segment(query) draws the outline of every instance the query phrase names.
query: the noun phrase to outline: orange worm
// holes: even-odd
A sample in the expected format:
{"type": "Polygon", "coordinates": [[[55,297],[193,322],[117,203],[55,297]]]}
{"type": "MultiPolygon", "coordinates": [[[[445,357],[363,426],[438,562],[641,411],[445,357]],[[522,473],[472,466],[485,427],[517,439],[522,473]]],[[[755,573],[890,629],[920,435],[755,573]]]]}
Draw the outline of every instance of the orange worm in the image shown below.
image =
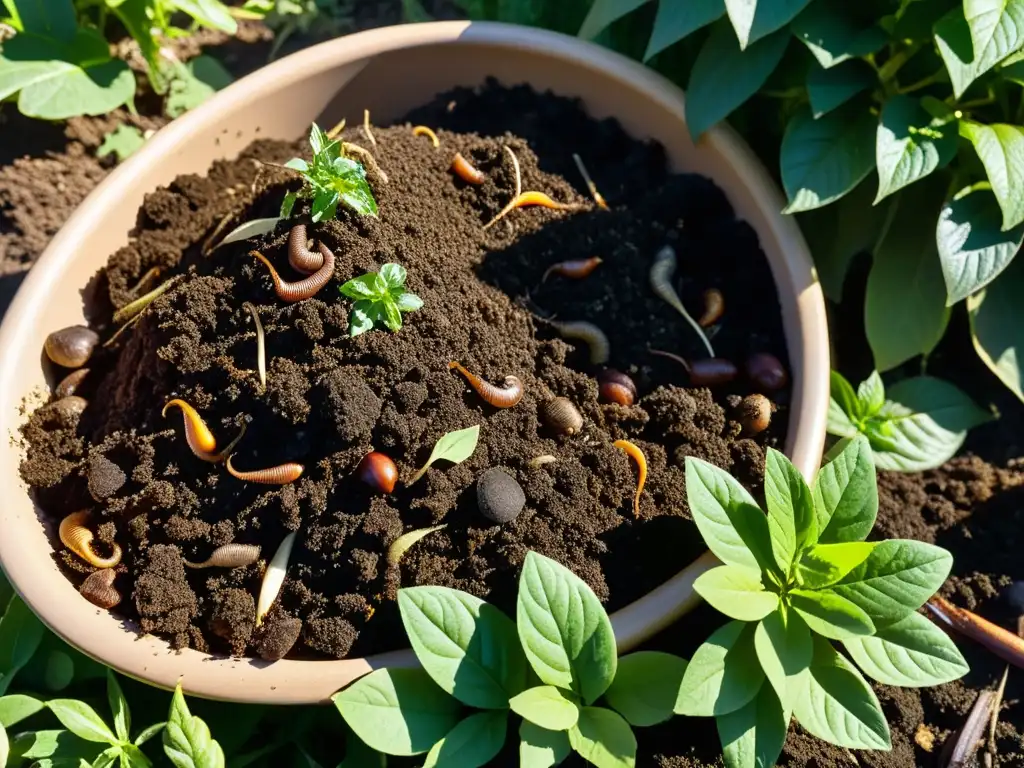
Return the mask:
{"type": "Polygon", "coordinates": [[[544,274],[541,282],[545,282],[549,276],[553,273],[573,279],[581,279],[586,277],[599,265],[604,261],[599,257],[592,257],[587,259],[573,260],[566,261],[554,264],[547,269],[544,274]]]}
{"type": "Polygon", "coordinates": [[[1024,668],[1024,639],[1013,633],[995,624],[984,619],[970,611],[955,606],[939,596],[933,596],[925,605],[932,614],[944,623],[969,638],[979,643],[996,655],[1017,667],[1024,668]]]}
{"type": "Polygon", "coordinates": [[[487,229],[513,210],[518,208],[535,205],[557,210],[563,210],[567,211],[578,210],[580,205],[562,203],[554,200],[545,193],[537,191],[527,191],[519,194],[489,222],[482,229],[487,229]]]}
{"type": "Polygon", "coordinates": [[[434,131],[428,127],[423,125],[418,125],[413,128],[412,131],[414,135],[419,136],[423,135],[428,137],[435,148],[439,148],[440,144],[439,139],[434,131]]]}
{"type": "Polygon", "coordinates": [[[275,268],[262,254],[256,251],[250,251],[250,255],[254,256],[264,263],[270,272],[277,296],[285,302],[292,303],[310,298],[326,285],[334,273],[335,257],[332,251],[321,242],[318,247],[323,257],[323,265],[314,273],[304,280],[296,282],[287,282],[282,280],[275,268]]]}
{"type": "Polygon", "coordinates": [[[725,306],[724,297],[721,291],[714,288],[705,290],[703,296],[705,305],[704,312],[698,320],[698,324],[702,327],[707,327],[715,323],[721,318],[724,313],[725,306]]]}
{"type": "Polygon", "coordinates": [[[121,561],[122,553],[120,546],[115,543],[111,545],[113,554],[108,558],[103,558],[96,554],[92,547],[94,535],[85,525],[91,516],[88,511],[79,511],[70,514],[63,519],[59,526],[59,537],[61,541],[69,550],[94,567],[104,569],[115,567],[121,561]]]}
{"type": "Polygon", "coordinates": [[[505,378],[503,387],[498,387],[487,382],[470,372],[458,362],[453,361],[449,363],[449,369],[455,369],[465,377],[473,389],[489,404],[498,408],[506,408],[514,406],[522,399],[524,392],[523,384],[518,377],[511,375],[505,378]]]}
{"type": "Polygon", "coordinates": [[[228,456],[226,467],[230,475],[240,480],[256,483],[276,485],[283,485],[291,483],[300,478],[304,471],[304,466],[298,463],[290,462],[260,470],[238,472],[232,465],[232,457],[228,456]]]}
{"type": "Polygon", "coordinates": [[[486,179],[486,175],[477,169],[460,153],[456,153],[452,162],[451,168],[461,179],[470,184],[477,185],[483,184],[486,179]]]}
{"type": "Polygon", "coordinates": [[[195,456],[207,462],[216,463],[221,461],[229,455],[245,433],[247,425],[243,424],[240,432],[224,451],[216,453],[216,440],[203,419],[193,407],[181,399],[173,399],[166,404],[162,411],[162,416],[166,417],[167,410],[173,406],[179,407],[183,413],[186,438],[187,443],[195,456]]]}
{"type": "Polygon", "coordinates": [[[312,274],[322,267],[325,257],[320,253],[315,253],[307,248],[307,236],[306,225],[298,224],[291,228],[288,240],[288,251],[289,263],[295,270],[304,274],[312,274]]]}
{"type": "Polygon", "coordinates": [[[624,451],[637,463],[639,471],[637,489],[634,501],[634,509],[635,515],[639,515],[641,494],[647,477],[647,464],[645,456],[639,447],[627,440],[617,440],[612,444],[616,447],[624,451]]]}

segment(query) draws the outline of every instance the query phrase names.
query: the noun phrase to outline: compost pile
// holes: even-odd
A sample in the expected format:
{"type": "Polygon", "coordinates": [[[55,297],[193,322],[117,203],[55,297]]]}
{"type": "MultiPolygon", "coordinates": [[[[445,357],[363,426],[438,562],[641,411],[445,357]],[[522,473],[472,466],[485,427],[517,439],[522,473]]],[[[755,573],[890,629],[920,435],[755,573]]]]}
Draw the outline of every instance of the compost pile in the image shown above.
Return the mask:
{"type": "MultiPolygon", "coordinates": [[[[789,390],[769,393],[776,409],[767,431],[745,436],[737,402],[757,388],[743,375],[715,388],[692,387],[681,364],[649,352],[650,347],[698,360],[708,353],[679,313],[652,292],[648,275],[656,252],[671,244],[680,258],[674,286],[691,313],[700,315],[704,290],[717,287],[725,298],[726,313],[708,330],[717,355],[740,365],[753,353],[771,353],[787,364],[775,285],[752,228],[737,220],[722,193],[704,177],[668,174],[663,148],[629,138],[615,120],[593,121],[573,100],[491,85],[446,93],[391,127],[347,128],[342,137],[370,149],[389,180],[368,176],[380,209],[378,218],[340,210],[336,220],[312,225],[303,212],[268,235],[211,249],[211,236],[226,217],[233,225],[277,213],[283,194],[298,185],[287,171],[266,165],[309,154],[306,144],[256,141],[235,161],[215,163],[206,177],[184,176],[146,198],[132,242],[113,255],[86,291],[92,326],[105,341],[114,334],[113,312],[146,291],[136,283],[154,267],[179,280],[109,347],[97,346],[76,394],[89,401],[81,413],[51,404],[34,411],[24,431],[28,453],[21,470],[53,526],[75,510],[90,510],[97,552],[124,549],[113,586],[124,596],[114,611],[180,647],[250,656],[301,620],[293,657],[361,655],[406,645],[393,600],[397,587],[435,583],[468,591],[513,612],[518,568],[530,548],[559,561],[584,578],[611,611],[622,607],[672,576],[705,549],[685,507],[684,457],[697,456],[727,469],[754,490],[761,486],[765,446],[783,444],[789,390]],[[338,293],[338,285],[395,261],[408,271],[406,288],[424,300],[396,334],[385,329],[347,336],[351,301],[338,293]],[[243,482],[188,450],[180,410],[160,411],[174,397],[193,405],[223,447],[248,425],[231,461],[247,471],[295,461],[305,465],[303,477],[282,487],[243,482]],[[291,304],[279,300],[255,247],[289,280],[301,279],[287,264],[286,241],[292,223],[307,223],[309,237],[336,254],[335,276],[315,297],[291,304]],[[611,342],[608,366],[632,377],[638,396],[632,406],[601,402],[586,343],[561,338],[551,319],[595,322],[611,342]],[[525,509],[500,526],[480,515],[474,482],[484,471],[498,466],[516,480],[526,495],[525,509]],[[268,561],[290,531],[298,531],[281,594],[262,626],[256,628],[254,603],[268,561]],[[439,461],[415,484],[406,484],[445,433],[480,424],[479,442],[470,458],[457,466],[439,461]],[[448,366],[453,360],[497,386],[510,374],[522,380],[526,393],[514,408],[494,409],[448,366]],[[520,209],[484,229],[514,194],[514,173],[506,147],[519,157],[523,190],[539,190],[579,210],[520,209]],[[383,494],[361,481],[355,469],[371,449],[392,457],[402,478],[392,494],[383,494]],[[186,569],[230,542],[261,546],[260,560],[242,568],[186,569]],[[569,436],[551,431],[537,414],[552,397],[568,398],[583,416],[583,429],[569,436]],[[583,280],[544,274],[555,262],[598,256],[603,263],[583,280]],[[390,544],[405,532],[445,524],[412,546],[395,567],[385,557],[390,544]],[[265,392],[256,371],[256,332],[246,301],[255,306],[265,332],[268,375],[265,392]],[[648,475],[636,514],[637,464],[612,442],[632,441],[646,456],[648,475]],[[487,176],[481,186],[467,184],[449,170],[458,151],[487,176]],[[611,210],[596,207],[571,157],[582,156],[611,210]],[[418,123],[436,130],[440,147],[410,129],[418,123]],[[557,460],[538,467],[528,462],[544,454],[557,460]]],[[[61,565],[78,585],[93,569],[53,538],[61,565]]]]}

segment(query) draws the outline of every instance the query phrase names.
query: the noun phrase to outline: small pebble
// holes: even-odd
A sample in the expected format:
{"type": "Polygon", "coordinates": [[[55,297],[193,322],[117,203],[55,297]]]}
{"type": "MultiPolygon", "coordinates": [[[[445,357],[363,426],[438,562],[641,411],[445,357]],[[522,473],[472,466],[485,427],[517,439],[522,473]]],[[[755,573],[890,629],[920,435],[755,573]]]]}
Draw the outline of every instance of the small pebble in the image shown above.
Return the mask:
{"type": "Polygon", "coordinates": [[[782,364],[775,356],[768,353],[758,353],[751,356],[746,363],[746,373],[750,380],[757,386],[763,390],[772,392],[784,388],[789,382],[789,376],[782,364]]]}
{"type": "Polygon", "coordinates": [[[294,645],[302,632],[303,623],[299,618],[288,617],[269,621],[265,626],[262,637],[257,646],[259,657],[266,661],[277,661],[284,657],[294,645]]]}
{"type": "Polygon", "coordinates": [[[499,468],[490,468],[477,479],[477,498],[479,508],[484,517],[500,525],[514,520],[522,510],[525,504],[525,494],[516,480],[499,468]]]}
{"type": "Polygon", "coordinates": [[[1024,581],[1019,580],[1011,583],[1006,589],[1005,595],[1011,606],[1020,611],[1024,612],[1024,581]]]}
{"type": "Polygon", "coordinates": [[[90,455],[88,460],[87,481],[89,493],[95,501],[101,501],[115,494],[126,483],[127,477],[123,470],[103,455],[97,453],[90,455]]]}
{"type": "Polygon", "coordinates": [[[56,331],[48,335],[44,343],[44,350],[51,361],[60,366],[70,368],[77,368],[83,366],[89,359],[100,337],[86,326],[76,325],[56,331]]]}

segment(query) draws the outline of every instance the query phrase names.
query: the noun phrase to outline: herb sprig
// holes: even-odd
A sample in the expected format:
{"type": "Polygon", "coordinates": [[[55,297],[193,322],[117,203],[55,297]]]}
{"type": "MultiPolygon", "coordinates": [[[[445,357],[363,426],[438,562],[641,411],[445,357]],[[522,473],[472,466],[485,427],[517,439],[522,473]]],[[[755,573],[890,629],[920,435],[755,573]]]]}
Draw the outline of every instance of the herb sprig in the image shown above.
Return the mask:
{"type": "Polygon", "coordinates": [[[370,272],[346,282],[339,289],[342,294],[356,301],[349,316],[350,334],[353,338],[382,324],[396,333],[402,326],[402,314],[420,309],[423,305],[422,299],[404,289],[407,273],[401,265],[387,262],[378,273],[370,272]]]}
{"type": "Polygon", "coordinates": [[[308,162],[300,158],[293,158],[284,165],[298,172],[303,178],[303,187],[296,193],[288,193],[282,202],[281,218],[288,218],[297,199],[312,199],[311,218],[313,223],[334,218],[339,204],[346,206],[359,214],[376,216],[378,208],[366,178],[366,170],[362,164],[344,154],[343,142],[332,139],[314,123],[311,128],[309,142],[312,153],[312,160],[308,162]]]}

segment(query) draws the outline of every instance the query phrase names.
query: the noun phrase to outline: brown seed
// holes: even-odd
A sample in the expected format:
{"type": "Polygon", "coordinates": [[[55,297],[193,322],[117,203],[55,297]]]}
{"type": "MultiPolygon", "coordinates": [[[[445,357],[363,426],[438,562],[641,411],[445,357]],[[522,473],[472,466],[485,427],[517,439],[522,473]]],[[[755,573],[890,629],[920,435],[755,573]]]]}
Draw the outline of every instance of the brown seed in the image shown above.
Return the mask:
{"type": "Polygon", "coordinates": [[[599,396],[602,401],[617,403],[624,406],[629,406],[634,403],[636,396],[636,386],[629,376],[619,371],[609,368],[598,376],[599,396]]]}
{"type": "Polygon", "coordinates": [[[75,325],[54,332],[48,335],[44,343],[45,352],[51,361],[60,366],[70,368],[77,368],[83,366],[89,359],[99,339],[99,335],[85,326],[75,325]]]}
{"type": "Polygon", "coordinates": [[[54,396],[58,399],[74,395],[76,391],[89,372],[89,368],[81,368],[69,374],[58,383],[54,390],[54,396]]]}
{"type": "Polygon", "coordinates": [[[76,395],[72,395],[62,398],[51,404],[51,408],[65,418],[74,418],[80,416],[89,404],[86,399],[76,395]]]}
{"type": "Polygon", "coordinates": [[[772,402],[762,394],[754,394],[743,398],[739,405],[739,420],[743,427],[744,434],[754,435],[764,431],[770,425],[772,410],[772,402]]]}
{"type": "Polygon", "coordinates": [[[698,322],[701,327],[707,327],[717,322],[723,316],[725,307],[723,294],[720,290],[713,288],[704,291],[703,295],[705,306],[704,311],[698,322]]]}
{"type": "Polygon", "coordinates": [[[376,490],[389,494],[393,492],[398,478],[398,471],[394,462],[385,454],[374,451],[366,455],[360,463],[357,469],[358,475],[362,481],[376,490]]]}
{"type": "Polygon", "coordinates": [[[689,366],[690,382],[695,386],[713,386],[730,382],[736,377],[738,372],[736,367],[731,361],[721,358],[703,358],[691,362],[689,366]]]}
{"type": "Polygon", "coordinates": [[[115,572],[111,567],[93,572],[85,579],[79,588],[80,594],[93,604],[103,609],[110,609],[118,605],[122,599],[120,592],[113,586],[116,576],[115,572]]]}
{"type": "Polygon", "coordinates": [[[769,391],[776,391],[786,386],[789,381],[789,377],[781,362],[775,356],[768,353],[756,353],[747,360],[746,367],[746,373],[749,379],[759,388],[769,391]]]}
{"type": "Polygon", "coordinates": [[[541,416],[545,423],[556,432],[572,435],[578,433],[583,427],[583,418],[573,403],[565,397],[558,397],[541,405],[541,416]]]}

